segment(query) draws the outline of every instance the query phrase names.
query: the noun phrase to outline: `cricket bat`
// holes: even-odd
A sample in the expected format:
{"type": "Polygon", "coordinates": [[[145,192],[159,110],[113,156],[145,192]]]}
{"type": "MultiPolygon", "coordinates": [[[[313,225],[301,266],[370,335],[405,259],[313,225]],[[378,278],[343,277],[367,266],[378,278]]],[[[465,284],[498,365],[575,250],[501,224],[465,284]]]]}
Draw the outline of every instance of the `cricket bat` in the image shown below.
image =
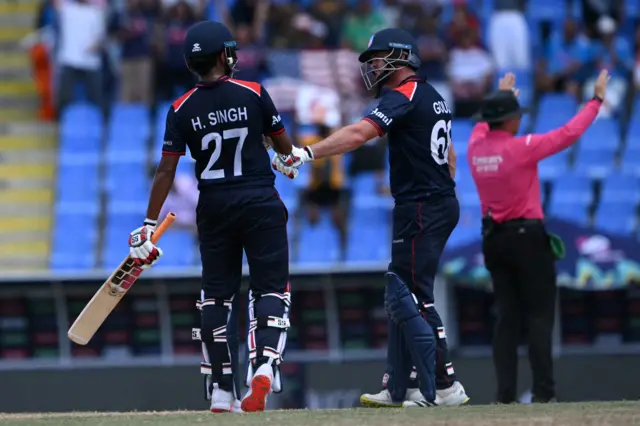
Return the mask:
{"type": "MultiPolygon", "coordinates": [[[[68,331],[68,336],[70,340],[80,345],[86,345],[116,306],[122,298],[130,289],[144,270],[136,265],[131,257],[127,256],[126,258],[94,295],[76,319],[68,331]]],[[[168,213],[166,217],[158,226],[152,237],[152,242],[155,244],[166,230],[170,227],[177,216],[173,213],[168,213]]]]}

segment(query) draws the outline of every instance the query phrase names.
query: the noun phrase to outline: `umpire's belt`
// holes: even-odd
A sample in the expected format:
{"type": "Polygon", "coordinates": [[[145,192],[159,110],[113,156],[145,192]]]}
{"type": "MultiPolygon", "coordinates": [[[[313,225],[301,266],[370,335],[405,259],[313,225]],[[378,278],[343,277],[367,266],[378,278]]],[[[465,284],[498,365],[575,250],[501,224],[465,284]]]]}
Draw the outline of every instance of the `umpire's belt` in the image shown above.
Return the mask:
{"type": "Polygon", "coordinates": [[[496,232],[504,230],[513,228],[526,227],[543,227],[543,221],[539,219],[527,219],[521,218],[508,220],[504,222],[498,222],[494,221],[491,217],[487,216],[482,219],[482,234],[484,238],[496,232]]]}

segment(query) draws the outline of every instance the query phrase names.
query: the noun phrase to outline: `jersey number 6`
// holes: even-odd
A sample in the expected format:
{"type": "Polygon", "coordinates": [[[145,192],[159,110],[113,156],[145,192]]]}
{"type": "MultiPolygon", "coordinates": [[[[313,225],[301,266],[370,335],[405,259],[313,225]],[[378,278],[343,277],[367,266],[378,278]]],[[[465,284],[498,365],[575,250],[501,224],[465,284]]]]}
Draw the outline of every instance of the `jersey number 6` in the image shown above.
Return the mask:
{"type": "Polygon", "coordinates": [[[439,120],[434,126],[431,133],[431,153],[434,160],[438,165],[447,164],[449,147],[451,143],[451,121],[439,120]]]}
{"type": "Polygon", "coordinates": [[[235,152],[233,169],[234,171],[233,176],[242,176],[242,149],[246,138],[248,134],[248,127],[239,128],[224,130],[222,134],[215,132],[206,134],[202,139],[201,145],[201,149],[206,152],[209,148],[209,144],[213,141],[215,145],[213,152],[209,160],[207,165],[200,175],[201,179],[220,179],[225,178],[225,174],[224,169],[219,169],[211,170],[220,157],[222,149],[222,144],[223,140],[232,139],[238,139],[235,152]]]}

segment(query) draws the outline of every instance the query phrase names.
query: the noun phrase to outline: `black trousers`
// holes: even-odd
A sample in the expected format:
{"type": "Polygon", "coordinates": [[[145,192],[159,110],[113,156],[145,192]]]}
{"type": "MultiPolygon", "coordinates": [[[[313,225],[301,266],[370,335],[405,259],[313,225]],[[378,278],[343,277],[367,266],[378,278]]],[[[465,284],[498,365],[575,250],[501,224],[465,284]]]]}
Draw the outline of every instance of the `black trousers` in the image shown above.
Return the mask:
{"type": "Polygon", "coordinates": [[[555,386],[553,376],[552,343],[552,333],[555,317],[555,306],[557,290],[556,281],[555,259],[549,243],[549,238],[542,223],[533,221],[511,221],[501,225],[484,226],[483,252],[486,266],[492,277],[497,314],[493,344],[493,357],[497,380],[497,401],[501,403],[509,403],[517,401],[517,351],[523,328],[528,328],[529,356],[533,379],[533,402],[546,402],[555,397],[555,386]]]}

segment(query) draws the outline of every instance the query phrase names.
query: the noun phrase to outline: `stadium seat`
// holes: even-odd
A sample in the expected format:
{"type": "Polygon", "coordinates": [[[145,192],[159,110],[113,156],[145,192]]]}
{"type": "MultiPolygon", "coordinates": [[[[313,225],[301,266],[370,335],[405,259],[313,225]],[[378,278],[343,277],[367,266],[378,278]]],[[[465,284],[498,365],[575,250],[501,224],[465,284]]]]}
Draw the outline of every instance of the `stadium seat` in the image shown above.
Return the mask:
{"type": "Polygon", "coordinates": [[[577,103],[574,97],[563,94],[546,94],[541,97],[538,106],[538,114],[535,126],[535,133],[543,133],[554,129],[565,124],[575,113],[577,109],[577,103]]]}
{"type": "Polygon", "coordinates": [[[567,174],[554,181],[552,193],[552,205],[565,204],[585,206],[585,207],[591,203],[593,199],[593,185],[591,180],[585,177],[574,175],[576,174],[567,174]]]}
{"type": "Polygon", "coordinates": [[[565,2],[554,0],[537,0],[534,2],[527,2],[526,16],[536,24],[542,21],[550,21],[559,22],[563,20],[567,13],[567,2],[565,2]]]}
{"type": "Polygon", "coordinates": [[[447,243],[446,249],[451,249],[471,243],[480,239],[481,235],[481,211],[479,207],[461,207],[460,214],[460,218],[458,224],[452,233],[447,243]]]}
{"type": "Polygon", "coordinates": [[[89,269],[96,266],[96,247],[100,230],[98,226],[98,213],[97,209],[88,208],[75,210],[62,208],[56,208],[52,239],[52,251],[50,263],[50,267],[55,270],[66,270],[89,269]],[[77,233],[77,229],[84,229],[83,234],[85,239],[88,244],[78,244],[77,240],[70,237],[77,233]],[[91,247],[91,250],[87,251],[87,246],[91,247]]]}
{"type": "Polygon", "coordinates": [[[198,257],[197,252],[197,237],[191,231],[180,229],[169,229],[163,236],[160,245],[163,251],[163,257],[154,267],[165,269],[187,267],[193,267],[198,257]]]}
{"type": "Polygon", "coordinates": [[[640,202],[640,180],[638,177],[619,174],[612,174],[602,182],[600,198],[600,203],[609,204],[626,204],[634,206],[640,202]]]}
{"type": "Polygon", "coordinates": [[[636,147],[628,147],[622,155],[621,162],[621,169],[624,174],[636,176],[640,176],[640,144],[636,147]]]}
{"type": "Polygon", "coordinates": [[[375,208],[387,206],[392,202],[389,197],[378,194],[377,189],[378,182],[375,173],[369,172],[360,173],[352,178],[350,182],[352,197],[352,206],[359,208],[375,208]]]}
{"type": "Polygon", "coordinates": [[[63,138],[100,140],[103,136],[103,120],[101,112],[96,106],[86,103],[73,103],[66,107],[61,115],[60,122],[60,137],[63,138]]]}
{"type": "Polygon", "coordinates": [[[100,186],[98,164],[90,162],[85,163],[69,164],[62,163],[58,166],[58,170],[56,186],[56,193],[57,201],[62,202],[70,202],[74,203],[81,202],[92,202],[97,203],[98,199],[100,186]]]}
{"type": "Polygon", "coordinates": [[[608,119],[599,119],[590,126],[582,137],[578,147],[580,151],[590,150],[604,152],[616,152],[621,146],[619,132],[620,134],[620,127],[616,120],[608,119]]]}
{"type": "Polygon", "coordinates": [[[553,217],[570,221],[580,225],[587,226],[589,222],[589,218],[587,209],[585,205],[579,203],[561,202],[555,201],[551,203],[549,210],[549,214],[553,217]]]}
{"type": "Polygon", "coordinates": [[[346,260],[354,262],[361,261],[379,261],[381,262],[390,260],[391,239],[391,232],[390,211],[383,209],[367,209],[363,211],[352,211],[352,215],[349,228],[346,260]]]}
{"type": "Polygon", "coordinates": [[[461,206],[470,207],[478,207],[480,204],[479,196],[470,171],[457,170],[456,175],[456,193],[461,206]]]}
{"type": "Polygon", "coordinates": [[[538,170],[540,179],[546,181],[551,181],[565,174],[568,168],[569,149],[566,149],[558,153],[539,162],[538,165],[538,170]]]}
{"type": "Polygon", "coordinates": [[[301,224],[298,234],[298,246],[297,261],[300,263],[319,263],[334,262],[338,261],[340,256],[339,235],[328,214],[322,214],[321,219],[314,227],[305,220],[301,224]]]}
{"type": "Polygon", "coordinates": [[[120,159],[111,157],[107,159],[105,174],[106,175],[105,186],[107,192],[114,201],[139,200],[141,196],[146,197],[150,189],[151,175],[152,171],[147,168],[146,162],[141,159],[136,157],[124,159],[120,159]]]}
{"type": "Polygon", "coordinates": [[[574,166],[575,173],[579,175],[597,179],[607,176],[611,173],[614,167],[615,157],[615,152],[605,149],[601,150],[597,150],[580,150],[577,155],[574,166]]]}
{"type": "Polygon", "coordinates": [[[610,232],[615,234],[624,235],[628,235],[635,229],[636,223],[636,210],[635,205],[631,204],[609,203],[600,203],[596,212],[595,221],[595,227],[597,230],[610,232]]]}

